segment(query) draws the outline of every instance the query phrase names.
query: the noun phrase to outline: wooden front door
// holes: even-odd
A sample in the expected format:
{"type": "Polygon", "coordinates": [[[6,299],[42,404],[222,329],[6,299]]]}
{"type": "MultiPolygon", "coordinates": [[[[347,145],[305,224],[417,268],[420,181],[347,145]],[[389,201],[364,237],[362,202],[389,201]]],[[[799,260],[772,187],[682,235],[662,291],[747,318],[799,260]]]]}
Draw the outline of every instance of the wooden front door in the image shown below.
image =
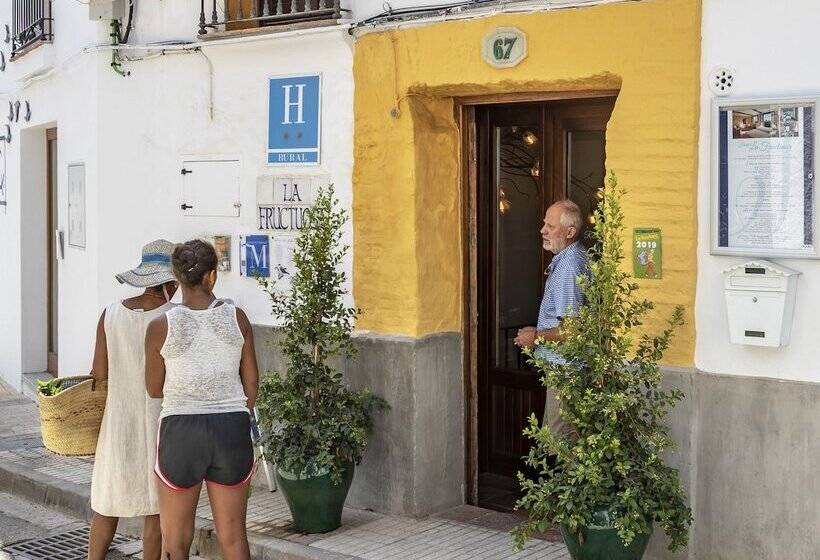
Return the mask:
{"type": "Polygon", "coordinates": [[[524,467],[522,457],[528,453],[529,443],[521,434],[527,418],[533,413],[541,419],[545,405],[545,392],[538,373],[531,368],[513,341],[520,327],[536,325],[550,254],[543,250],[540,230],[546,208],[559,199],[570,198],[579,204],[585,217],[594,209],[596,191],[603,184],[605,128],[614,103],[611,98],[541,103],[521,103],[475,107],[477,168],[476,195],[476,301],[478,316],[476,337],[478,416],[478,504],[505,510],[513,506],[518,494],[515,474],[524,467]]]}

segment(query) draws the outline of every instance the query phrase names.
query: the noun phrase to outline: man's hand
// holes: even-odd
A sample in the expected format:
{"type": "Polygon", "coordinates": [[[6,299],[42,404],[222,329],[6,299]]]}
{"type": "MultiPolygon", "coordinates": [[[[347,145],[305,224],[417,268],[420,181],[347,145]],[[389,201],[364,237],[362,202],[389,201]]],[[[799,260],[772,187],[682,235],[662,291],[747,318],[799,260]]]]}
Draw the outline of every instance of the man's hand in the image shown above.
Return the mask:
{"type": "Polygon", "coordinates": [[[522,348],[532,347],[534,345],[537,334],[536,327],[529,326],[518,330],[518,334],[514,341],[516,345],[522,348]]]}

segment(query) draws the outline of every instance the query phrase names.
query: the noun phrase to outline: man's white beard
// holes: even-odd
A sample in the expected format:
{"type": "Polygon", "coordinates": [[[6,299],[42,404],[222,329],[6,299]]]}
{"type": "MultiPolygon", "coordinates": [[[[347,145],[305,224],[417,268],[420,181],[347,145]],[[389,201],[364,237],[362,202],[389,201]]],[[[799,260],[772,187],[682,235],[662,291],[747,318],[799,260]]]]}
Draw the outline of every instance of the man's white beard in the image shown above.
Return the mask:
{"type": "Polygon", "coordinates": [[[564,249],[569,246],[569,243],[565,244],[559,248],[555,245],[549,240],[544,240],[542,246],[544,250],[550,252],[554,255],[556,255],[564,249]]]}

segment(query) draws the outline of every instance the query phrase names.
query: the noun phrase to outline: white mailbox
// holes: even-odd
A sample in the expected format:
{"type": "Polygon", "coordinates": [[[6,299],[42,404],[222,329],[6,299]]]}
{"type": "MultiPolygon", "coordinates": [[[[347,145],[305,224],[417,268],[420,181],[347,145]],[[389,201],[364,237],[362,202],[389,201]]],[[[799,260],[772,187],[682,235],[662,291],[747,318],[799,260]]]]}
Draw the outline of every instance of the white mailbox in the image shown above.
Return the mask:
{"type": "Polygon", "coordinates": [[[724,269],[724,284],[731,343],[739,344],[777,347],[787,345],[789,340],[796,293],[797,276],[801,273],[787,267],[763,260],[756,260],[724,269]]]}

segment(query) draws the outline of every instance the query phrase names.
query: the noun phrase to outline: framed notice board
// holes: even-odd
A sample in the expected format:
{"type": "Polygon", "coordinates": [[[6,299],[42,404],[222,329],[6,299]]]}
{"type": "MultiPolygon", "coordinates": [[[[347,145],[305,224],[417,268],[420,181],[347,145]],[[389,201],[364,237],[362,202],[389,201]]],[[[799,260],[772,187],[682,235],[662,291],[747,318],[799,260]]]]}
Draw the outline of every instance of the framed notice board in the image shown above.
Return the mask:
{"type": "Polygon", "coordinates": [[[818,208],[815,187],[817,160],[815,153],[818,137],[817,116],[819,98],[814,97],[736,100],[718,100],[713,103],[712,132],[711,253],[721,255],[814,258],[820,258],[817,227],[818,208]]]}

